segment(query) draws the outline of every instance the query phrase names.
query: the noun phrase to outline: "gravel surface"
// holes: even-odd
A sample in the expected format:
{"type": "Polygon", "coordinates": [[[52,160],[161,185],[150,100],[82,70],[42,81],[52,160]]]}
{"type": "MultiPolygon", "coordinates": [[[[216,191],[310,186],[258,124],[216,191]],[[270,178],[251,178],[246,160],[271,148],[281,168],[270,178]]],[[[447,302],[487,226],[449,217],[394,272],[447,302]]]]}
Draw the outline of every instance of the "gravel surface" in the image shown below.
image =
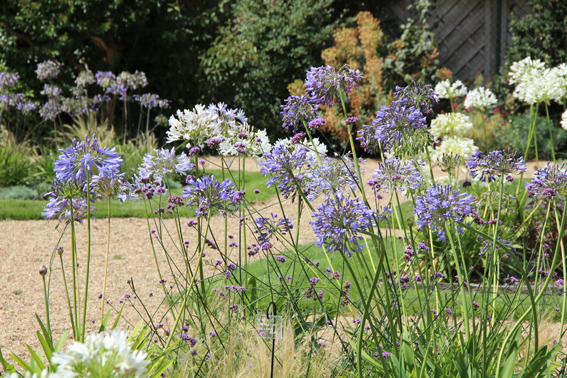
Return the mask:
{"type": "MultiPolygon", "coordinates": [[[[0,347],[6,358],[11,352],[28,360],[29,354],[25,345],[29,344],[34,349],[41,348],[35,333],[40,329],[34,314],[45,320],[45,309],[42,279],[38,272],[41,265],[51,266],[50,307],[51,328],[56,336],[69,329],[69,317],[59,256],[53,253],[58,241],[62,235],[61,228],[56,229],[57,221],[0,221],[0,347]]],[[[163,294],[151,246],[146,219],[112,218],[110,231],[111,245],[106,297],[116,306],[125,293],[133,293],[127,282],[132,278],[138,294],[150,311],[158,311],[163,294]]],[[[92,221],[92,255],[90,271],[88,309],[87,315],[88,329],[97,330],[100,325],[101,303],[97,296],[102,290],[107,237],[107,219],[92,221]]],[[[77,227],[80,283],[84,285],[87,244],[86,223],[77,227]]],[[[68,285],[71,285],[70,232],[66,232],[60,241],[65,250],[62,256],[68,285]]],[[[300,232],[300,243],[306,243],[314,239],[312,231],[308,224],[310,211],[304,210],[300,232]]],[[[129,322],[136,322],[140,319],[133,305],[125,300],[124,319],[119,322],[121,328],[126,328],[129,322]]],[[[211,223],[211,230],[219,238],[218,242],[222,251],[223,243],[220,237],[224,232],[224,223],[220,217],[214,217],[211,223]]],[[[262,214],[268,215],[272,212],[281,214],[278,202],[274,200],[267,204],[258,204],[262,214]]],[[[209,274],[213,271],[212,262],[219,258],[219,252],[209,249],[207,253],[205,271],[209,274]]],[[[195,245],[196,233],[185,226],[187,219],[182,219],[184,238],[195,245]]],[[[284,202],[285,214],[292,220],[296,218],[298,205],[284,202]]],[[[155,242],[159,266],[165,266],[167,260],[162,248],[155,242]]],[[[367,160],[365,178],[369,178],[377,163],[367,160]]],[[[238,220],[232,217],[229,222],[229,232],[237,234],[238,220]]],[[[165,238],[164,245],[168,251],[175,251],[173,242],[165,238]]],[[[258,171],[259,167],[254,163],[247,163],[247,170],[258,171]]],[[[181,254],[174,252],[172,259],[178,263],[182,263],[181,254]]],[[[175,230],[174,220],[165,220],[168,229],[175,230]]],[[[534,164],[529,164],[527,178],[533,173],[534,164]]],[[[219,164],[219,158],[211,158],[209,165],[219,164]]],[[[248,241],[253,236],[249,232],[248,241]]],[[[117,313],[113,312],[112,321],[117,313]]]]}

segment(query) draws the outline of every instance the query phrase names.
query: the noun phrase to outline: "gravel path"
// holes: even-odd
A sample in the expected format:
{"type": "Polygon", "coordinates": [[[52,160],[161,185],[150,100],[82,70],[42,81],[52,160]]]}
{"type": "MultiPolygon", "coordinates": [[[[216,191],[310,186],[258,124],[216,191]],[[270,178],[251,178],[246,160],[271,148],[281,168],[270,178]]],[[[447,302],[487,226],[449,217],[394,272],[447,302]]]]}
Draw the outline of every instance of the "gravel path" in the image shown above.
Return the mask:
{"type": "MultiPolygon", "coordinates": [[[[36,336],[39,326],[35,317],[36,313],[45,321],[45,310],[42,281],[38,271],[42,264],[49,266],[53,250],[61,236],[61,230],[56,230],[56,221],[0,221],[0,347],[5,358],[12,352],[28,361],[29,355],[25,343],[36,349],[41,348],[36,336]]],[[[111,219],[111,246],[107,290],[107,297],[115,306],[125,293],[132,293],[126,280],[133,279],[139,296],[150,309],[157,310],[163,295],[149,238],[148,229],[145,219],[125,218],[111,219]]],[[[102,291],[107,235],[107,219],[92,222],[92,256],[89,283],[89,297],[87,317],[88,329],[98,329],[100,322],[100,300],[95,296],[102,291]]],[[[59,257],[55,254],[51,272],[50,316],[52,330],[57,336],[70,327],[59,257]]],[[[87,235],[86,224],[77,227],[80,281],[84,282],[85,273],[87,235]]],[[[68,284],[72,283],[69,274],[71,270],[70,253],[70,232],[66,232],[60,243],[64,248],[63,258],[68,284]]],[[[310,211],[305,210],[303,214],[300,232],[300,243],[306,243],[313,240],[313,233],[308,224],[310,211]]],[[[220,239],[224,231],[224,224],[221,217],[214,217],[211,223],[212,232],[220,239]]],[[[127,320],[136,322],[139,318],[133,305],[126,303],[124,315],[127,320]]],[[[281,214],[277,201],[262,205],[262,214],[268,215],[272,212],[281,214]]],[[[208,250],[206,272],[213,272],[212,262],[219,258],[218,251],[208,250]]],[[[288,217],[293,220],[297,214],[297,206],[286,201],[284,208],[288,217]]],[[[365,177],[368,180],[377,163],[373,161],[367,161],[365,177]]],[[[196,239],[196,233],[185,226],[184,237],[194,243],[196,239]]],[[[157,258],[161,267],[166,265],[166,256],[158,245],[157,258]]],[[[231,218],[229,222],[229,232],[237,233],[237,218],[231,218]]],[[[258,171],[259,167],[254,163],[247,163],[247,170],[258,171]]],[[[168,251],[174,250],[173,243],[167,239],[164,243],[168,251]]],[[[176,229],[172,220],[166,220],[167,228],[176,229]]],[[[533,173],[534,164],[529,164],[527,178],[533,173]]],[[[219,158],[211,158],[209,164],[219,164],[219,158]]],[[[175,254],[174,260],[181,262],[180,254],[175,254]]],[[[127,322],[121,320],[120,326],[125,329],[127,322]]],[[[219,240],[221,251],[224,244],[219,240]]],[[[189,219],[183,219],[182,226],[189,219]]],[[[249,232],[248,241],[253,236],[249,232]]],[[[441,173],[436,169],[436,175],[441,173]]]]}

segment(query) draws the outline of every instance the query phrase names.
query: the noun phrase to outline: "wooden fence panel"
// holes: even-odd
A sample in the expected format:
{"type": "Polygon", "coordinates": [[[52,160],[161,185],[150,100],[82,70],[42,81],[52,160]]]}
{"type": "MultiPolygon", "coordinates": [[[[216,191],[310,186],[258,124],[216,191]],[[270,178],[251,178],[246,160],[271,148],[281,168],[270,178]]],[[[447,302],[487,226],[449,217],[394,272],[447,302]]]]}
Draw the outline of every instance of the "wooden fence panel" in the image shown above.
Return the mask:
{"type": "MultiPolygon", "coordinates": [[[[439,0],[432,1],[433,5],[428,21],[439,47],[439,58],[441,66],[446,67],[452,71],[454,78],[464,80],[476,76],[476,72],[482,72],[485,77],[491,77],[495,75],[504,62],[507,46],[512,45],[512,37],[510,31],[510,25],[512,20],[511,13],[513,13],[516,20],[533,11],[525,0],[439,0]]],[[[412,16],[407,9],[412,0],[405,0],[390,4],[390,10],[398,19],[400,23],[406,23],[408,18],[412,16]]]]}

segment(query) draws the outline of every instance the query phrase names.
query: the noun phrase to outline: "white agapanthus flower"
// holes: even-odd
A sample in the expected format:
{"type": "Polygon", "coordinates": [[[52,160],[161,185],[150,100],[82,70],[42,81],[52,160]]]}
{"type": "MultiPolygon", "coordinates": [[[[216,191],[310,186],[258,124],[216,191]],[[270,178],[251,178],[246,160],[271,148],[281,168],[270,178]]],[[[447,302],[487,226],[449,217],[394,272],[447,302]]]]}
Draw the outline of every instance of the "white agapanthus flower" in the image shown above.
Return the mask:
{"type": "Polygon", "coordinates": [[[545,69],[545,64],[538,59],[532,61],[531,57],[527,57],[520,61],[513,63],[510,68],[509,77],[509,84],[515,84],[525,82],[536,72],[541,71],[545,69]]]}
{"type": "Polygon", "coordinates": [[[178,110],[176,116],[172,115],[169,120],[170,129],[167,132],[167,143],[171,143],[178,140],[182,140],[189,141],[192,146],[204,147],[205,143],[211,139],[220,136],[221,132],[219,125],[217,122],[218,115],[209,111],[203,105],[199,104],[192,110],[178,110]]]}
{"type": "Polygon", "coordinates": [[[469,138],[457,137],[449,137],[444,139],[440,146],[435,149],[429,146],[431,160],[435,161],[442,158],[443,154],[455,154],[460,155],[463,160],[464,161],[468,160],[478,149],[474,144],[473,140],[469,138]]]}
{"type": "Polygon", "coordinates": [[[219,143],[218,149],[219,153],[224,156],[234,156],[243,155],[255,157],[260,157],[264,155],[264,153],[271,151],[271,146],[265,130],[256,130],[247,123],[235,123],[224,130],[220,137],[223,141],[219,143]]]}
{"type": "Polygon", "coordinates": [[[457,97],[464,97],[467,93],[467,89],[463,83],[459,80],[457,80],[451,84],[448,78],[447,80],[439,82],[435,87],[434,92],[438,95],[440,99],[449,99],[457,97]]]}
{"type": "Polygon", "coordinates": [[[515,63],[510,67],[509,82],[516,85],[513,95],[519,100],[531,104],[536,104],[541,102],[553,100],[560,101],[565,94],[567,83],[567,67],[561,66],[550,69],[546,67],[544,63],[539,60],[532,60],[529,56],[523,60],[515,63]]]}
{"type": "Polygon", "coordinates": [[[281,144],[287,147],[292,146],[294,147],[294,154],[300,148],[306,147],[309,151],[307,152],[307,156],[315,161],[318,161],[318,156],[322,158],[326,157],[328,151],[326,145],[320,142],[319,138],[313,138],[313,146],[308,139],[304,138],[301,142],[294,144],[293,145],[292,138],[287,138],[278,140],[274,145],[274,147],[281,144]]]}
{"type": "Polygon", "coordinates": [[[476,108],[482,108],[484,109],[497,103],[497,99],[495,95],[488,89],[482,87],[478,87],[469,92],[468,93],[464,101],[464,106],[467,108],[473,107],[476,108]]]}
{"type": "Polygon", "coordinates": [[[88,335],[84,343],[75,342],[74,344],[68,347],[66,353],[59,352],[54,354],[51,360],[52,363],[59,365],[57,369],[57,374],[74,374],[66,376],[101,378],[106,378],[126,376],[145,377],[147,372],[146,366],[151,362],[145,359],[147,355],[145,352],[132,350],[127,341],[128,337],[125,331],[113,330],[109,333],[92,333],[88,335]]]}
{"type": "Polygon", "coordinates": [[[444,114],[439,114],[436,118],[431,121],[431,133],[434,138],[447,137],[465,137],[469,135],[472,130],[473,125],[468,116],[461,113],[446,113],[444,114]]]}
{"type": "Polygon", "coordinates": [[[565,130],[567,131],[567,110],[562,114],[561,123],[561,127],[565,130]]]}

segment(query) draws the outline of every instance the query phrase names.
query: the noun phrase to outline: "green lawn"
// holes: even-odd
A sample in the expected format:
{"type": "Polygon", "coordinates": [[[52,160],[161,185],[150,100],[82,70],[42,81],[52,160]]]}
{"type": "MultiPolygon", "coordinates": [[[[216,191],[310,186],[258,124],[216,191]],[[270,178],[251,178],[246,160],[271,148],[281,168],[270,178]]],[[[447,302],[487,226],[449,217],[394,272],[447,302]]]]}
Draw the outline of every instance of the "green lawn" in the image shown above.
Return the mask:
{"type": "MultiPolygon", "coordinates": [[[[4,199],[0,201],[0,220],[39,220],[44,219],[41,214],[48,201],[44,200],[32,200],[4,199]]],[[[275,188],[266,188],[265,178],[260,172],[247,172],[244,176],[246,192],[246,199],[250,202],[265,202],[271,199],[275,194],[275,188]],[[254,194],[254,189],[260,189],[260,194],[254,194]]],[[[118,200],[111,200],[111,217],[134,217],[145,218],[145,206],[143,202],[129,201],[122,203],[118,200]]],[[[107,218],[108,214],[107,201],[98,201],[93,205],[98,209],[93,214],[98,218],[107,218]]],[[[182,216],[190,217],[194,215],[190,208],[181,209],[182,216]]],[[[222,175],[221,170],[211,170],[207,172],[212,174],[220,180],[222,175]]],[[[181,187],[171,190],[171,195],[181,195],[184,190],[181,187]]],[[[161,205],[157,202],[153,202],[152,206],[154,209],[158,207],[166,207],[167,203],[161,205]]],[[[240,178],[236,172],[234,179],[239,181],[240,178]]],[[[165,196],[161,201],[166,201],[165,196]]]]}

